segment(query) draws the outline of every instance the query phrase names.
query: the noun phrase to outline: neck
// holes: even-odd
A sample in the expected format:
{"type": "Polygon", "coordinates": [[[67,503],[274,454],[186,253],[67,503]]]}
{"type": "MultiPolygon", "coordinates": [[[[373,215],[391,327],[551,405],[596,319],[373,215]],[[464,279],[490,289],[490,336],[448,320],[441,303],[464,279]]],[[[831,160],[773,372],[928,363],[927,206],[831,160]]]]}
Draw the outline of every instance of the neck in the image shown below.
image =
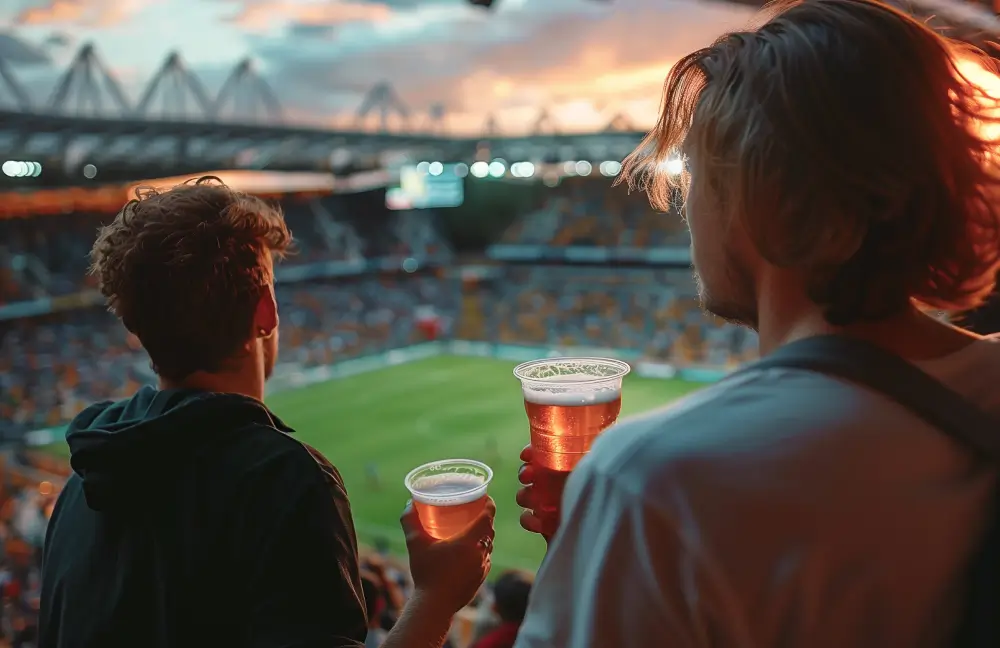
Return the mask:
{"type": "Polygon", "coordinates": [[[262,401],[264,396],[264,381],[262,376],[254,375],[258,373],[226,372],[212,373],[206,372],[196,372],[178,381],[161,378],[160,383],[160,389],[193,389],[210,392],[239,394],[262,401]]]}
{"type": "Polygon", "coordinates": [[[915,360],[931,359],[956,352],[980,336],[942,322],[910,306],[898,314],[876,321],[868,321],[842,326],[835,326],[826,321],[822,311],[800,291],[780,290],[761,290],[758,305],[758,329],[761,355],[765,356],[782,345],[801,339],[820,335],[837,334],[861,339],[901,356],[915,360]]]}

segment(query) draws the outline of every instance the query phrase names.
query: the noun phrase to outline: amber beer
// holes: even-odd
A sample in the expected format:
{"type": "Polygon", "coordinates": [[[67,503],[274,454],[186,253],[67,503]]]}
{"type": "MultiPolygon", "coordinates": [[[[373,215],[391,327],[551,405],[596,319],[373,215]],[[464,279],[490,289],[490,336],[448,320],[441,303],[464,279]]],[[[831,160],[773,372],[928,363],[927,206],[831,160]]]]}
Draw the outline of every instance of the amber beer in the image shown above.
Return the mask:
{"type": "Polygon", "coordinates": [[[472,460],[454,459],[431,462],[412,470],[405,479],[405,485],[410,492],[421,524],[427,533],[437,539],[447,539],[458,535],[474,521],[486,507],[487,490],[493,474],[488,465],[472,460]]]}
{"type": "Polygon", "coordinates": [[[559,358],[528,362],[517,367],[514,372],[521,382],[531,434],[534,474],[533,490],[536,503],[535,514],[542,522],[544,535],[551,536],[558,526],[562,493],[569,474],[590,449],[597,436],[617,420],[621,409],[622,380],[629,370],[629,364],[617,360],[598,358],[559,358]]]}

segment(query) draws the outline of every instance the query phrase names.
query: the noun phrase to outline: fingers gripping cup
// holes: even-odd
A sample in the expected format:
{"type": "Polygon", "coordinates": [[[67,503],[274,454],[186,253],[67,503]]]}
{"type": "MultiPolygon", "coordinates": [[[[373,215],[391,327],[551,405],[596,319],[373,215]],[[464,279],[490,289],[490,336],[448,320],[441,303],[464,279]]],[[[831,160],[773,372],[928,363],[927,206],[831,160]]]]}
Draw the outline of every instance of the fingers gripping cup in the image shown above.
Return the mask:
{"type": "Polygon", "coordinates": [[[515,367],[514,374],[520,380],[530,427],[535,475],[533,487],[536,504],[535,515],[543,522],[543,535],[551,536],[558,525],[561,496],[569,474],[590,449],[597,436],[617,420],[621,409],[622,380],[631,368],[627,363],[612,359],[594,358],[553,358],[528,362],[515,367]]]}
{"type": "Polygon", "coordinates": [[[480,515],[486,506],[488,486],[494,474],[488,465],[472,460],[454,459],[435,461],[421,466],[411,471],[405,478],[406,488],[410,491],[418,517],[425,531],[435,539],[448,539],[461,533],[480,515]]]}

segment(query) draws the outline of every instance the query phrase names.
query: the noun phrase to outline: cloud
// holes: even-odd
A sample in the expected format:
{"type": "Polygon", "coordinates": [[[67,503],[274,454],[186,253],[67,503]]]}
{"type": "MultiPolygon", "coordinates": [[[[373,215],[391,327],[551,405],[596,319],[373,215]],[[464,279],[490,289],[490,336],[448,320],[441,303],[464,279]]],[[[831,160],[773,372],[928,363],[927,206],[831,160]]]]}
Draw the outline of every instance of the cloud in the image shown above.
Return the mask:
{"type": "Polygon", "coordinates": [[[389,19],[392,15],[392,9],[384,3],[344,1],[316,0],[248,0],[241,4],[236,14],[231,17],[231,22],[248,31],[258,32],[273,29],[275,25],[282,25],[288,23],[328,28],[338,24],[368,22],[379,22],[389,19]]]}
{"type": "Polygon", "coordinates": [[[648,125],[654,117],[662,82],[670,66],[684,54],[705,45],[724,32],[745,26],[754,10],[730,5],[663,0],[620,0],[612,4],[575,0],[507,1],[491,14],[455,2],[394,11],[390,17],[378,23],[339,25],[332,40],[326,31],[323,39],[311,42],[297,30],[255,41],[254,48],[286,104],[300,109],[310,105],[319,120],[335,121],[360,103],[361,90],[383,79],[391,82],[405,102],[418,111],[440,102],[449,109],[451,125],[469,131],[481,128],[487,116],[493,113],[504,128],[527,127],[542,106],[549,106],[554,120],[567,130],[600,127],[620,110],[638,124],[648,125]]]}
{"type": "MultiPolygon", "coordinates": [[[[563,131],[599,128],[621,111],[638,127],[647,127],[655,116],[663,79],[673,63],[682,55],[708,43],[723,32],[744,26],[754,10],[733,4],[676,0],[500,0],[492,11],[485,11],[462,0],[139,0],[0,0],[0,13],[30,21],[69,21],[75,16],[92,24],[55,27],[81,40],[94,41],[104,61],[120,75],[130,97],[138,96],[168,50],[179,49],[212,94],[218,91],[224,69],[250,54],[262,76],[271,84],[292,120],[331,125],[350,124],[367,91],[380,82],[389,82],[412,112],[424,115],[434,104],[444,104],[450,129],[475,134],[492,114],[506,133],[527,129],[544,107],[563,131]]],[[[23,27],[18,33],[41,44],[55,30],[49,25],[23,27]]],[[[50,47],[39,52],[54,57],[61,68],[73,53],[67,48],[50,47]]],[[[26,74],[25,84],[42,86],[51,73],[26,74]]],[[[0,37],[0,55],[6,45],[0,37]]]]}
{"type": "Polygon", "coordinates": [[[49,0],[40,5],[26,7],[14,19],[15,25],[26,25],[30,26],[55,24],[92,27],[107,27],[121,24],[127,21],[143,8],[150,4],[150,0],[49,0]]]}

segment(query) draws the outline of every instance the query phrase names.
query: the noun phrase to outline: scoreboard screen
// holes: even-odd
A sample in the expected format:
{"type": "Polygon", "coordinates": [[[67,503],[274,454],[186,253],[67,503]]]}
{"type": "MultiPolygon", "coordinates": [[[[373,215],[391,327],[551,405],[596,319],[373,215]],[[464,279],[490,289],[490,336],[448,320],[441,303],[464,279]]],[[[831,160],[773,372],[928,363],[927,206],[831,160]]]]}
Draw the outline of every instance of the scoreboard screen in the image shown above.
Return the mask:
{"type": "Polygon", "coordinates": [[[464,165],[445,164],[436,162],[417,165],[408,165],[401,168],[399,186],[388,188],[386,195],[386,207],[393,210],[457,207],[464,202],[464,187],[462,173],[464,165]]]}

